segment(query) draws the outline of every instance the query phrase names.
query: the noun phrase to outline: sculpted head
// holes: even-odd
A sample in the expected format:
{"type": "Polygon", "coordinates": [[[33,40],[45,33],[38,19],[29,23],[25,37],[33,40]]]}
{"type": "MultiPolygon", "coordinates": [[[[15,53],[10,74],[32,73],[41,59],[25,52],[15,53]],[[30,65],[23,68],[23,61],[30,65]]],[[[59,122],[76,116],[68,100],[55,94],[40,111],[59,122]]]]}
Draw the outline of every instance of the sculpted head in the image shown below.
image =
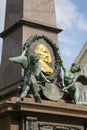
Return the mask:
{"type": "Polygon", "coordinates": [[[70,70],[72,73],[79,72],[81,69],[79,64],[77,63],[73,63],[71,66],[70,70]]]}
{"type": "Polygon", "coordinates": [[[46,45],[41,43],[42,44],[37,45],[35,51],[36,53],[40,54],[40,59],[47,63],[51,63],[52,61],[51,55],[49,50],[46,45]]]}
{"type": "Polygon", "coordinates": [[[34,64],[38,62],[40,58],[40,57],[38,53],[34,53],[30,55],[30,62],[34,64]]]}

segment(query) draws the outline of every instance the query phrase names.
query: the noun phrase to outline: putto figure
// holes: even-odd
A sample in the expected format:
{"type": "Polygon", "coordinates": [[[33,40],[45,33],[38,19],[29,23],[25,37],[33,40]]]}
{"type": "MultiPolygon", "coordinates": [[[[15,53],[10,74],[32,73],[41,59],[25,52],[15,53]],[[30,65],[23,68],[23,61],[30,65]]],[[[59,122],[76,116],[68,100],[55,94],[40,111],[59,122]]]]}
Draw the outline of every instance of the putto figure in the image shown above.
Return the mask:
{"type": "Polygon", "coordinates": [[[32,92],[37,103],[38,101],[40,104],[41,100],[41,99],[37,89],[37,79],[40,79],[45,82],[51,82],[47,79],[46,78],[42,71],[42,64],[40,60],[40,57],[38,53],[34,53],[30,54],[29,59],[29,61],[26,55],[27,51],[27,50],[28,49],[24,50],[22,54],[20,56],[16,57],[10,58],[10,61],[21,64],[26,71],[25,70],[24,79],[22,90],[22,92],[20,96],[20,97],[17,98],[17,102],[22,101],[20,100],[24,100],[22,99],[27,96],[27,95],[30,90],[30,88],[32,92]]]}
{"type": "Polygon", "coordinates": [[[64,72],[64,84],[65,86],[62,90],[62,91],[66,91],[67,90],[71,97],[73,99],[75,104],[80,104],[87,105],[87,102],[82,102],[78,99],[80,99],[80,90],[78,86],[77,87],[77,82],[79,82],[83,84],[83,85],[87,85],[87,78],[83,75],[77,75],[76,73],[80,71],[81,69],[80,70],[80,65],[77,63],[73,63],[71,66],[70,70],[66,68],[62,59],[61,58],[60,56],[61,62],[61,66],[64,72]]]}
{"type": "Polygon", "coordinates": [[[29,37],[29,38],[26,42],[23,47],[23,51],[21,55],[19,56],[10,58],[9,60],[18,64],[22,65],[22,66],[24,70],[23,80],[22,91],[20,95],[17,99],[17,102],[19,102],[25,98],[30,91],[31,90],[36,102],[41,103],[41,97],[38,91],[38,87],[40,87],[41,92],[44,97],[45,95],[45,98],[50,100],[57,101],[63,96],[63,93],[60,92],[60,88],[62,85],[60,75],[60,61],[58,53],[58,48],[57,48],[55,43],[47,37],[43,35],[36,35],[29,37]]]}

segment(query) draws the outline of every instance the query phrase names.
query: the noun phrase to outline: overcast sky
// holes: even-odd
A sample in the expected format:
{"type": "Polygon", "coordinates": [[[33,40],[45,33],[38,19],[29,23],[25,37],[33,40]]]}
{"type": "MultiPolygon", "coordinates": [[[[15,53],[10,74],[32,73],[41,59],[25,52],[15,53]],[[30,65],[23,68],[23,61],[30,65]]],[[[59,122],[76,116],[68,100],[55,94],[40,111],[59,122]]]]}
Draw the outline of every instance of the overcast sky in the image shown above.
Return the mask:
{"type": "MultiPolygon", "coordinates": [[[[87,0],[55,0],[56,17],[57,22],[57,26],[63,29],[63,30],[58,36],[60,52],[63,59],[67,67],[69,67],[74,60],[75,58],[79,53],[83,46],[87,40],[87,0]]],[[[4,27],[4,20],[5,10],[5,6],[6,0],[0,0],[0,32],[2,32],[4,27]]],[[[2,41],[0,38],[0,52],[1,54],[2,46],[2,41]]]]}

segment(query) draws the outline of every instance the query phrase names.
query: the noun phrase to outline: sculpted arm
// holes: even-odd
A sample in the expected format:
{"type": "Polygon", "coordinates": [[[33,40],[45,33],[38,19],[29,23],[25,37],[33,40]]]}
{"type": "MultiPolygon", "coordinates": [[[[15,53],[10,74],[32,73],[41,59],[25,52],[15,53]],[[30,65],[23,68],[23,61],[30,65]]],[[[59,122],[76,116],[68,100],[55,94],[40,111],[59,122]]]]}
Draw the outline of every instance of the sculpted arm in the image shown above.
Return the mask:
{"type": "Polygon", "coordinates": [[[62,59],[59,54],[61,65],[61,66],[64,72],[68,69],[66,68],[62,59]]]}
{"type": "Polygon", "coordinates": [[[75,84],[78,77],[75,76],[72,80],[72,83],[71,83],[67,86],[62,89],[64,90],[68,90],[68,89],[73,87],[75,84]]]}
{"type": "Polygon", "coordinates": [[[26,69],[28,65],[28,63],[27,56],[25,55],[27,50],[25,49],[20,56],[9,58],[9,60],[15,63],[23,65],[21,66],[26,69]]]}
{"type": "Polygon", "coordinates": [[[50,82],[45,76],[42,71],[41,71],[40,75],[42,80],[46,82],[50,83],[50,82]]]}
{"type": "Polygon", "coordinates": [[[73,87],[74,83],[71,83],[73,84],[69,84],[66,88],[65,86],[62,90],[68,90],[68,89],[73,87]]]}

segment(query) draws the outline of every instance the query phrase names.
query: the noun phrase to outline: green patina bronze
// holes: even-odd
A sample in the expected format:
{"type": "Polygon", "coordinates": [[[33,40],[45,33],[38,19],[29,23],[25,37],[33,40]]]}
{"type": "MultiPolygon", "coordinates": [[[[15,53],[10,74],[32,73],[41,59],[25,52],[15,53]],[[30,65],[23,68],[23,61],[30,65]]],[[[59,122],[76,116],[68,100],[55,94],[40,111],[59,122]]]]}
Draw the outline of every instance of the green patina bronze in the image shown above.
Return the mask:
{"type": "Polygon", "coordinates": [[[37,79],[41,79],[43,83],[44,82],[50,82],[45,76],[41,70],[41,66],[42,66],[40,61],[39,60],[39,54],[35,53],[30,54],[29,57],[31,58],[27,59],[26,52],[27,54],[27,50],[28,49],[24,50],[22,54],[21,55],[21,56],[10,58],[10,61],[14,61],[13,62],[21,64],[25,70],[24,76],[24,80],[22,90],[22,92],[19,98],[17,98],[17,102],[21,101],[24,97],[26,97],[30,89],[31,89],[33,94],[36,101],[37,102],[41,102],[41,99],[37,89],[37,79]]]}
{"type": "Polygon", "coordinates": [[[77,75],[77,71],[78,73],[80,70],[80,65],[76,63],[73,63],[71,66],[70,70],[66,68],[61,57],[58,52],[58,49],[53,41],[47,37],[43,35],[36,35],[29,37],[29,38],[26,42],[23,47],[23,51],[21,55],[19,56],[10,58],[10,61],[14,62],[21,65],[24,69],[23,83],[22,87],[22,91],[20,95],[17,99],[17,102],[19,102],[24,99],[30,91],[31,90],[35,99],[35,101],[41,103],[41,96],[38,90],[38,87],[42,87],[40,88],[45,98],[53,101],[57,101],[61,99],[66,91],[70,94],[71,97],[75,104],[80,104],[87,105],[87,103],[85,102],[80,102],[79,97],[80,99],[80,93],[81,93],[79,88],[77,85],[78,82],[82,83],[83,85],[87,85],[87,78],[83,75],[77,75]],[[47,49],[46,50],[50,51],[50,47],[52,51],[52,57],[53,59],[54,56],[54,60],[52,59],[53,66],[50,66],[48,63],[47,65],[47,59],[45,64],[44,62],[44,66],[46,64],[47,66],[53,69],[53,73],[49,74],[45,73],[42,68],[43,68],[43,62],[41,60],[45,58],[40,59],[41,54],[40,52],[36,53],[34,47],[34,50],[31,49],[32,44],[34,44],[34,46],[40,44],[38,45],[43,45],[44,42],[47,49]],[[63,89],[62,81],[60,76],[61,70],[61,66],[64,72],[64,87],[63,89]],[[48,46],[46,46],[47,45],[48,43],[48,46]]]}
{"type": "Polygon", "coordinates": [[[42,87],[42,92],[46,98],[50,100],[57,101],[63,96],[63,91],[61,94],[60,89],[61,85],[58,77],[60,76],[60,61],[59,56],[57,52],[58,52],[58,47],[57,49],[56,44],[47,37],[43,35],[39,36],[40,35],[33,35],[35,36],[31,36],[26,42],[23,47],[23,51],[21,55],[19,56],[10,58],[9,60],[18,64],[22,65],[22,66],[24,69],[23,84],[22,88],[22,92],[18,98],[17,97],[17,102],[19,102],[25,98],[23,97],[26,97],[30,90],[31,90],[35,99],[35,101],[41,103],[41,99],[40,95],[38,91],[38,81],[39,81],[42,87]],[[42,68],[42,64],[40,60],[40,54],[36,53],[34,53],[36,52],[31,50],[31,45],[36,42],[41,43],[41,40],[43,40],[49,45],[53,52],[54,58],[55,56],[54,68],[54,72],[51,74],[50,75],[43,72],[41,68],[42,68]]]}
{"type": "Polygon", "coordinates": [[[80,97],[80,90],[78,86],[77,85],[78,82],[82,83],[83,85],[87,85],[87,78],[83,75],[77,75],[76,73],[80,71],[80,65],[76,63],[73,63],[71,66],[70,70],[66,68],[64,64],[62,59],[61,58],[60,56],[61,64],[62,68],[64,72],[64,83],[65,87],[61,90],[65,92],[67,90],[70,95],[74,101],[75,104],[80,104],[87,105],[87,102],[81,102],[79,101],[80,97]]]}

